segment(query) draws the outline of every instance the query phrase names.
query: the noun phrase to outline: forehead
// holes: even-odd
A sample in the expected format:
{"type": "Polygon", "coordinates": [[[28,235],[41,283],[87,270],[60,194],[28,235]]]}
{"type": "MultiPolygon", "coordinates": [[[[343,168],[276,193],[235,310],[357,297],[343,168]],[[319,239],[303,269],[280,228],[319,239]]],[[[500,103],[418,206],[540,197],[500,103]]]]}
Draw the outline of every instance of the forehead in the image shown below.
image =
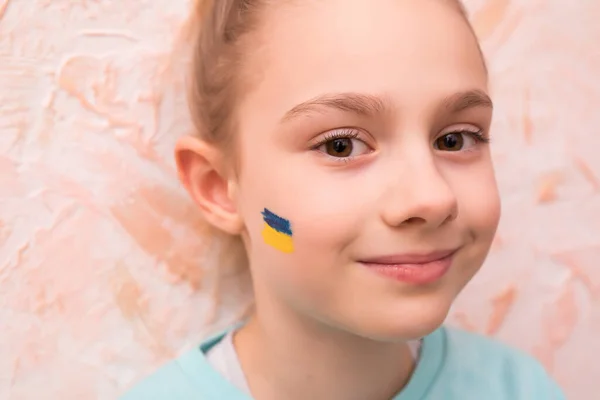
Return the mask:
{"type": "Polygon", "coordinates": [[[259,84],[248,94],[254,104],[276,101],[269,109],[283,112],[297,104],[324,93],[357,92],[384,94],[400,103],[425,103],[437,97],[445,97],[459,91],[470,90],[486,90],[487,76],[475,38],[461,13],[445,0],[307,0],[303,2],[286,3],[268,10],[257,38],[262,46],[250,54],[249,67],[258,73],[259,84]]]}

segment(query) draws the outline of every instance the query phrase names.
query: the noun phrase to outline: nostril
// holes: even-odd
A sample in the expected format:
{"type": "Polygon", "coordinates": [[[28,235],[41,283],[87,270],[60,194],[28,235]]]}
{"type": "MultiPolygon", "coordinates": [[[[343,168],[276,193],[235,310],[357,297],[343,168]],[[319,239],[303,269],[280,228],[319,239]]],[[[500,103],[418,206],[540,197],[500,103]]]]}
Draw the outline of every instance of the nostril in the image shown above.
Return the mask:
{"type": "Polygon", "coordinates": [[[457,215],[456,212],[453,212],[446,218],[442,224],[443,225],[448,223],[454,220],[454,218],[455,220],[457,215]]]}
{"type": "Polygon", "coordinates": [[[425,219],[424,219],[420,217],[411,217],[407,219],[401,224],[408,225],[413,225],[422,224],[426,222],[425,219]]]}

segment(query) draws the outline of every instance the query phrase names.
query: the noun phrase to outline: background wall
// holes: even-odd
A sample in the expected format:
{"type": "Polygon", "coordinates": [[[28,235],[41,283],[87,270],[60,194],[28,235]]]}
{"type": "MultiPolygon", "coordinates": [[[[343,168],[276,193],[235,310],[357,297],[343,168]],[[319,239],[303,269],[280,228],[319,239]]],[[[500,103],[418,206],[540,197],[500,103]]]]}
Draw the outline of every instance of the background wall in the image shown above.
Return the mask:
{"type": "MultiPolygon", "coordinates": [[[[182,46],[190,0],[0,0],[0,399],[110,399],[180,349],[197,342],[208,330],[205,318],[211,311],[208,293],[199,290],[206,245],[198,216],[175,180],[171,151],[175,138],[190,131],[183,95],[182,46]]],[[[497,108],[493,144],[504,205],[503,221],[494,248],[485,268],[459,300],[450,318],[451,323],[501,338],[539,357],[565,388],[571,400],[597,397],[600,347],[600,128],[600,3],[595,0],[471,0],[468,4],[489,60],[497,108]]],[[[219,318],[222,323],[238,311],[229,306],[230,313],[219,318]]]]}

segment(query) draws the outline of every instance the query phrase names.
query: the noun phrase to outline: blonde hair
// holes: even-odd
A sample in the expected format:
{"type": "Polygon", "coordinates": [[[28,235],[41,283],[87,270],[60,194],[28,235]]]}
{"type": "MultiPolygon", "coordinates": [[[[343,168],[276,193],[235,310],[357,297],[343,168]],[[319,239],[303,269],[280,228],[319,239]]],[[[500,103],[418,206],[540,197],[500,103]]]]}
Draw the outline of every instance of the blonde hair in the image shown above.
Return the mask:
{"type": "Polygon", "coordinates": [[[198,29],[195,34],[192,63],[190,99],[189,103],[197,132],[202,139],[217,145],[229,145],[235,129],[235,123],[232,117],[235,101],[241,97],[240,84],[240,73],[244,59],[244,38],[256,27],[260,10],[269,0],[197,0],[195,17],[198,29]]]}
{"type": "MultiPolygon", "coordinates": [[[[233,116],[235,101],[239,101],[242,94],[240,78],[245,59],[244,46],[246,37],[256,28],[260,21],[261,11],[266,5],[273,5],[285,0],[196,0],[195,8],[196,31],[194,41],[191,77],[190,106],[196,129],[202,139],[214,144],[222,145],[229,144],[235,130],[235,120],[233,116]]],[[[462,15],[469,25],[466,9],[460,0],[440,0],[452,6],[462,15]]]]}
{"type": "MultiPolygon", "coordinates": [[[[197,134],[201,139],[234,153],[236,148],[234,134],[237,124],[234,113],[236,101],[240,101],[243,94],[243,70],[249,34],[255,30],[259,24],[265,7],[269,5],[281,4],[284,0],[196,0],[193,21],[194,31],[193,55],[191,69],[191,89],[189,95],[189,103],[197,134]]],[[[229,270],[225,264],[229,264],[234,270],[247,269],[247,261],[245,252],[240,237],[223,237],[223,234],[215,233],[220,243],[221,252],[226,260],[221,259],[219,268],[224,267],[229,270]],[[236,263],[243,265],[230,265],[236,263]]],[[[473,31],[463,4],[460,0],[439,0],[447,3],[458,11],[473,31]]]]}

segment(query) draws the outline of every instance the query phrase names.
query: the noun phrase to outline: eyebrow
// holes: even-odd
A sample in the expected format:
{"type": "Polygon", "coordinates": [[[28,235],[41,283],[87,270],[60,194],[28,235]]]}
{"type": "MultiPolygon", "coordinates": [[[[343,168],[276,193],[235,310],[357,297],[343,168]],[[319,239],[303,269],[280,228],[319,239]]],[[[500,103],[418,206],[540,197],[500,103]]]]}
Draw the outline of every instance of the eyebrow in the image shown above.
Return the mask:
{"type": "Polygon", "coordinates": [[[443,102],[446,109],[452,113],[458,113],[467,109],[478,107],[493,108],[493,103],[489,96],[484,92],[480,90],[467,90],[469,91],[460,92],[447,97],[443,102]]]}
{"type": "Polygon", "coordinates": [[[327,109],[335,109],[344,112],[349,112],[365,116],[370,116],[382,113],[391,108],[386,100],[380,97],[372,95],[359,93],[347,92],[349,93],[343,93],[327,94],[319,96],[295,106],[287,112],[282,119],[283,122],[302,116],[314,113],[322,113],[327,109]]]}
{"type": "MultiPolygon", "coordinates": [[[[323,113],[327,109],[333,109],[345,112],[349,112],[364,116],[371,116],[384,113],[392,108],[389,102],[384,98],[377,96],[366,94],[350,92],[346,93],[325,94],[301,103],[295,106],[284,114],[281,122],[286,122],[293,119],[315,113],[323,113]]],[[[468,91],[459,92],[445,98],[442,103],[447,110],[452,113],[458,113],[470,108],[480,107],[493,108],[493,104],[489,96],[484,92],[480,90],[466,90],[468,91]]]]}

